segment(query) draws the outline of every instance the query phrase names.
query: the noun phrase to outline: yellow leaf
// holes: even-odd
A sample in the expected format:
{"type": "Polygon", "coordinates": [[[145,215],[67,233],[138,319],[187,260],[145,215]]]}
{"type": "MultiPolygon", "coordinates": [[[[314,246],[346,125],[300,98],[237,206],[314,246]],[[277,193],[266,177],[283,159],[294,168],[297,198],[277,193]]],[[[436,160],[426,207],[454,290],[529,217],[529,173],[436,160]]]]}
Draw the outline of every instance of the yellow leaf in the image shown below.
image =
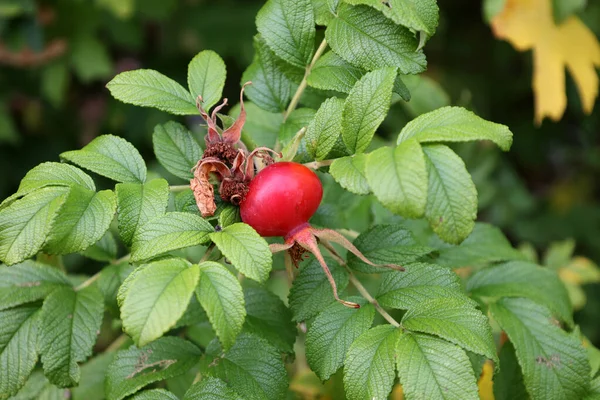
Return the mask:
{"type": "Polygon", "coordinates": [[[493,379],[494,369],[493,364],[489,359],[484,363],[481,375],[478,382],[479,396],[481,400],[494,400],[495,398],[493,392],[493,379]]]}
{"type": "Polygon", "coordinates": [[[594,34],[574,15],[557,26],[554,21],[551,0],[506,0],[504,9],[492,19],[491,24],[496,37],[507,40],[519,51],[533,50],[533,87],[535,98],[535,122],[539,125],[546,116],[556,121],[561,118],[566,107],[565,78],[565,67],[568,69],[577,86],[584,112],[590,114],[597,96],[599,80],[595,67],[600,67],[600,45],[594,34]]]}

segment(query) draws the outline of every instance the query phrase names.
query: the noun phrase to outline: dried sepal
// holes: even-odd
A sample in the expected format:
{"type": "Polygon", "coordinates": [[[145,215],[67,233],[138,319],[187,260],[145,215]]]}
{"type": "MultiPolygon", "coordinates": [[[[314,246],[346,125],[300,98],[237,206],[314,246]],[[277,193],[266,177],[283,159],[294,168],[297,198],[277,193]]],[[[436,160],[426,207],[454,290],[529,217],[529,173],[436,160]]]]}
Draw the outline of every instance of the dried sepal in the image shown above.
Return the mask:
{"type": "Polygon", "coordinates": [[[216,210],[216,205],[214,199],[214,190],[212,185],[209,180],[209,175],[214,172],[218,173],[222,179],[229,176],[231,173],[228,167],[222,162],[215,158],[207,158],[198,162],[192,170],[194,176],[190,181],[190,187],[193,192],[197,205],[203,217],[212,216],[216,210]]]}
{"type": "Polygon", "coordinates": [[[240,105],[241,109],[238,117],[234,123],[227,129],[223,132],[222,137],[222,141],[233,144],[237,143],[240,139],[242,130],[246,120],[246,112],[243,99],[243,94],[246,86],[252,84],[250,81],[243,84],[240,93],[240,105]]]}

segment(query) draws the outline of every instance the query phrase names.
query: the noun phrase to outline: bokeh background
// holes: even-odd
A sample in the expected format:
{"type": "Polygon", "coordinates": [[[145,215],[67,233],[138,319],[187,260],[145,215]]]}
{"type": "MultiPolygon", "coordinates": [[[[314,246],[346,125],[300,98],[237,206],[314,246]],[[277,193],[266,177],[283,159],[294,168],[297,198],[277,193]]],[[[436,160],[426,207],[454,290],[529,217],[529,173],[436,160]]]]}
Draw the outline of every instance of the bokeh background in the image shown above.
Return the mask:
{"type": "MultiPolygon", "coordinates": [[[[224,96],[236,100],[242,74],[253,58],[252,38],[255,33],[254,16],[264,2],[260,0],[39,0],[0,0],[0,200],[16,191],[20,180],[29,169],[43,161],[58,161],[58,153],[81,147],[98,135],[110,133],[124,137],[135,145],[153,168],[159,168],[153,156],[151,139],[154,125],[174,119],[194,128],[200,121],[196,118],[171,116],[157,110],[136,107],[120,103],[111,97],[104,85],[118,72],[138,68],[155,69],[184,84],[188,62],[200,50],[211,49],[219,53],[227,63],[228,75],[224,96]]],[[[531,52],[519,53],[510,44],[495,38],[484,16],[482,3],[470,0],[439,0],[440,24],[436,34],[425,46],[429,67],[422,80],[406,83],[413,87],[411,103],[396,103],[379,132],[382,140],[392,139],[406,122],[423,112],[448,104],[467,107],[486,119],[508,125],[514,134],[514,145],[509,153],[502,153],[494,146],[478,143],[455,147],[466,162],[477,185],[480,206],[479,219],[499,226],[514,245],[540,257],[540,262],[569,264],[572,254],[587,257],[591,262],[600,263],[600,105],[597,99],[592,115],[584,115],[572,78],[567,75],[568,108],[560,122],[544,120],[540,127],[534,124],[531,52]]],[[[588,302],[575,315],[583,331],[596,345],[600,345],[600,284],[595,283],[582,286],[588,302]]],[[[600,38],[600,0],[590,0],[578,16],[600,38]]]]}

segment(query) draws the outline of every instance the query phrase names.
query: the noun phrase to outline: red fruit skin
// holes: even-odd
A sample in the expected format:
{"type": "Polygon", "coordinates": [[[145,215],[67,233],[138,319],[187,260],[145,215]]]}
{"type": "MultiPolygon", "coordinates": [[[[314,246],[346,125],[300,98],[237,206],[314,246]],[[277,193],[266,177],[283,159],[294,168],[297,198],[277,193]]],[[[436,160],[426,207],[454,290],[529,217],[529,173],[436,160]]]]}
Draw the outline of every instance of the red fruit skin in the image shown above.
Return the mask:
{"type": "Polygon", "coordinates": [[[295,229],[305,225],[316,211],[321,201],[323,194],[322,184],[317,176],[313,171],[301,164],[290,162],[277,162],[261,170],[250,183],[248,192],[240,207],[242,221],[253,227],[263,237],[285,236],[295,229]]]}

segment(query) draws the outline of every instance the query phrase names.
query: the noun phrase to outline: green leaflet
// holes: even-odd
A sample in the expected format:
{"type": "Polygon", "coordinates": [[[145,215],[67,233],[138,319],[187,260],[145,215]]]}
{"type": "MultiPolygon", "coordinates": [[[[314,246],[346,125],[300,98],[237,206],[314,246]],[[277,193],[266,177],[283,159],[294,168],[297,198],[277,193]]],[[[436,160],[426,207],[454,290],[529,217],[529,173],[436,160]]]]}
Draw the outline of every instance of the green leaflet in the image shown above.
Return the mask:
{"type": "Polygon", "coordinates": [[[191,170],[202,157],[202,150],[199,144],[186,127],[174,121],[170,121],[161,125],[156,125],[152,138],[154,151],[159,162],[167,171],[180,178],[188,180],[193,177],[191,170]]]}
{"type": "Polygon", "coordinates": [[[312,4],[314,9],[315,21],[317,25],[328,25],[329,21],[334,18],[334,16],[330,9],[328,2],[331,0],[312,0],[312,4]]]}
{"type": "Polygon", "coordinates": [[[114,70],[113,63],[111,57],[108,53],[107,48],[99,39],[90,32],[76,35],[70,44],[70,54],[71,64],[78,77],[82,82],[87,83],[95,80],[108,78],[114,70]]]}
{"type": "Polygon", "coordinates": [[[462,349],[455,345],[438,338],[423,334],[404,333],[397,342],[397,365],[398,375],[406,397],[411,398],[455,400],[479,400],[476,381],[471,364],[467,355],[462,349]]]}
{"type": "Polygon", "coordinates": [[[134,270],[134,266],[130,265],[127,261],[116,264],[113,264],[103,268],[98,279],[97,279],[96,284],[104,296],[104,302],[107,308],[118,315],[119,311],[116,298],[118,290],[129,274],[134,270]]]}
{"type": "Polygon", "coordinates": [[[209,239],[209,233],[215,229],[210,224],[199,216],[193,214],[181,212],[169,212],[164,215],[156,217],[148,221],[138,229],[133,238],[132,245],[132,261],[139,261],[152,258],[161,254],[178,249],[207,243],[209,239]]]}
{"type": "Polygon", "coordinates": [[[499,353],[500,371],[494,377],[493,391],[495,400],[527,399],[528,397],[524,384],[522,371],[517,359],[514,346],[510,341],[506,341],[502,346],[499,353]]]}
{"type": "Polygon", "coordinates": [[[549,308],[557,317],[573,326],[572,307],[567,292],[563,284],[554,272],[531,263],[522,261],[515,261],[488,267],[477,271],[467,282],[466,289],[473,297],[526,297],[549,308]]]}
{"type": "Polygon", "coordinates": [[[353,193],[364,195],[370,193],[370,188],[366,180],[365,171],[367,159],[368,155],[362,154],[356,154],[356,156],[339,158],[335,160],[330,167],[329,172],[340,185],[345,189],[353,193]]]}
{"type": "Polygon", "coordinates": [[[331,90],[349,94],[355,84],[365,73],[363,69],[356,67],[349,63],[332,51],[329,51],[319,58],[311,70],[311,72],[307,79],[308,86],[323,90],[331,90]]]}
{"type": "Polygon", "coordinates": [[[14,394],[24,385],[31,372],[35,366],[38,358],[38,351],[34,344],[37,340],[39,319],[38,307],[32,306],[26,306],[0,311],[0,346],[0,399],[5,399],[14,394]]]}
{"type": "Polygon", "coordinates": [[[169,194],[169,186],[167,181],[163,179],[155,179],[142,184],[136,183],[127,183],[117,184],[115,188],[117,197],[118,213],[119,233],[124,243],[130,246],[135,235],[146,223],[154,218],[164,215],[168,204],[169,194]]]}
{"type": "Polygon", "coordinates": [[[248,225],[241,223],[237,223],[226,227],[221,232],[214,232],[210,234],[210,238],[224,255],[236,268],[239,271],[249,278],[262,283],[268,279],[272,264],[272,255],[270,250],[266,241],[261,237],[248,225]]]}
{"type": "Polygon", "coordinates": [[[244,305],[244,296],[241,285],[235,276],[221,264],[214,262],[207,261],[199,264],[199,281],[195,291],[197,299],[207,314],[213,328],[216,332],[224,348],[227,349],[231,347],[242,328],[246,315],[246,311],[244,305]]]}
{"type": "Polygon", "coordinates": [[[410,140],[400,144],[396,148],[384,147],[378,149],[369,154],[366,167],[366,175],[368,183],[378,200],[387,208],[393,212],[407,218],[419,218],[424,214],[427,200],[427,192],[428,178],[424,154],[419,143],[415,140],[410,140]]]}
{"type": "Polygon", "coordinates": [[[304,138],[308,152],[311,156],[317,160],[322,160],[326,158],[336,144],[342,133],[342,116],[344,105],[344,101],[335,97],[333,97],[324,101],[309,124],[304,138]]]}
{"type": "Polygon", "coordinates": [[[118,249],[116,240],[110,230],[107,230],[100,240],[95,243],[82,252],[81,254],[89,258],[93,259],[97,261],[103,261],[107,262],[116,259],[118,249]]]}
{"type": "Polygon", "coordinates": [[[183,398],[183,400],[241,400],[242,398],[230,388],[229,388],[225,382],[220,379],[211,377],[201,379],[201,381],[191,386],[183,398]]]}
{"type": "Polygon", "coordinates": [[[191,61],[188,66],[188,78],[187,76],[189,91],[194,99],[201,95],[203,101],[202,106],[207,111],[220,100],[225,82],[226,78],[226,67],[224,62],[218,54],[210,50],[204,50],[197,54],[191,61]]]}
{"type": "Polygon", "coordinates": [[[177,337],[163,337],[142,348],[132,346],[126,350],[119,351],[108,368],[105,387],[107,399],[120,400],[134,393],[148,384],[183,374],[197,363],[201,355],[200,350],[190,342],[177,337]]]}
{"type": "Polygon", "coordinates": [[[279,57],[293,65],[303,68],[310,62],[314,51],[315,27],[313,8],[310,0],[269,0],[261,9],[257,15],[256,20],[257,29],[273,52],[279,57]]]}
{"type": "Polygon", "coordinates": [[[402,332],[399,328],[389,325],[379,325],[365,332],[355,340],[349,349],[345,359],[344,376],[344,386],[349,400],[360,399],[385,399],[391,392],[395,376],[396,343],[402,332]]]}
{"type": "Polygon", "coordinates": [[[342,138],[350,153],[362,153],[367,149],[376,130],[383,121],[389,110],[394,82],[397,75],[396,69],[387,67],[367,73],[354,85],[344,103],[342,123],[342,138]]]}
{"type": "Polygon", "coordinates": [[[41,310],[40,319],[40,333],[38,342],[45,375],[52,383],[60,387],[69,387],[77,385],[80,379],[80,370],[78,363],[86,360],[91,354],[101,325],[103,314],[103,302],[102,293],[94,286],[89,286],[77,292],[70,288],[63,288],[53,291],[45,300],[41,310]]]}
{"type": "Polygon", "coordinates": [[[73,400],[101,400],[105,399],[105,393],[104,386],[106,374],[109,365],[113,360],[115,356],[115,352],[105,352],[91,359],[85,364],[81,366],[81,378],[79,386],[76,387],[71,390],[73,400]]]}
{"type": "Polygon", "coordinates": [[[133,396],[130,400],[178,400],[178,397],[172,393],[166,390],[162,389],[154,389],[140,392],[133,396]]]}
{"type": "Polygon", "coordinates": [[[242,333],[238,337],[233,347],[212,362],[207,371],[209,375],[217,377],[226,382],[236,392],[244,393],[244,399],[251,400],[263,400],[284,398],[288,385],[288,378],[283,362],[279,353],[269,342],[252,334],[242,333]]]}
{"type": "Polygon", "coordinates": [[[587,1],[583,0],[574,0],[570,1],[558,0],[552,0],[552,8],[554,16],[554,20],[556,21],[557,25],[563,22],[572,15],[583,11],[587,5],[587,1]]]}
{"type": "Polygon", "coordinates": [[[316,317],[309,329],[306,338],[306,355],[308,364],[321,380],[326,380],[342,366],[348,350],[352,344],[360,335],[371,327],[376,311],[372,305],[366,304],[366,300],[356,297],[346,299],[361,304],[361,309],[348,308],[337,302],[332,303],[316,317]]]}
{"type": "Polygon", "coordinates": [[[122,72],[115,77],[106,85],[113,97],[125,103],[131,104],[144,107],[153,107],[172,114],[179,115],[197,115],[198,111],[195,105],[195,100],[188,91],[175,81],[156,71],[147,69],[138,69],[138,70],[122,72]]]}
{"type": "Polygon", "coordinates": [[[444,145],[425,145],[423,149],[426,161],[428,173],[428,190],[425,214],[435,233],[448,243],[458,244],[468,237],[474,227],[477,214],[477,191],[469,173],[462,159],[448,147],[444,145]]]}
{"type": "Polygon", "coordinates": [[[55,388],[55,386],[49,384],[47,379],[41,370],[34,370],[27,380],[24,386],[19,390],[17,394],[9,398],[11,400],[37,400],[41,399],[40,395],[44,389],[48,386],[55,388]]]}
{"type": "Polygon", "coordinates": [[[37,190],[16,201],[0,211],[0,260],[8,265],[16,264],[36,254],[44,244],[54,225],[58,212],[65,202],[69,189],[65,187],[55,186],[37,190]]]}
{"type": "Polygon", "coordinates": [[[124,139],[113,135],[103,135],[96,138],[80,150],[68,151],[60,154],[61,158],[93,172],[119,182],[144,182],[147,174],[145,162],[136,148],[130,143],[124,139]]]}
{"type": "Polygon", "coordinates": [[[426,67],[426,61],[423,52],[417,49],[418,43],[413,34],[407,29],[397,25],[373,8],[365,6],[351,6],[341,3],[336,17],[329,22],[325,35],[328,43],[335,52],[348,62],[358,67],[370,70],[386,67],[398,68],[403,74],[415,74],[424,71],[426,67]]]}
{"type": "Polygon", "coordinates": [[[193,294],[199,278],[199,266],[192,266],[184,259],[168,259],[151,263],[138,273],[129,284],[120,307],[124,330],[129,334],[137,345],[141,347],[160,337],[174,325],[184,313],[193,294]]]}
{"type": "Polygon", "coordinates": [[[582,398],[585,393],[590,381],[590,369],[586,352],[576,334],[565,332],[552,322],[553,318],[548,310],[528,299],[522,298],[506,298],[490,304],[490,311],[492,315],[506,333],[516,349],[516,354],[522,369],[526,388],[532,398],[550,398],[559,400],[582,398]]]}
{"type": "Polygon", "coordinates": [[[505,151],[509,150],[512,143],[512,134],[506,126],[487,121],[477,116],[472,112],[460,107],[455,107],[447,106],[421,115],[410,122],[403,128],[398,137],[398,144],[413,138],[421,143],[434,142],[459,142],[479,140],[490,140],[497,144],[501,149],[505,151]]]}

